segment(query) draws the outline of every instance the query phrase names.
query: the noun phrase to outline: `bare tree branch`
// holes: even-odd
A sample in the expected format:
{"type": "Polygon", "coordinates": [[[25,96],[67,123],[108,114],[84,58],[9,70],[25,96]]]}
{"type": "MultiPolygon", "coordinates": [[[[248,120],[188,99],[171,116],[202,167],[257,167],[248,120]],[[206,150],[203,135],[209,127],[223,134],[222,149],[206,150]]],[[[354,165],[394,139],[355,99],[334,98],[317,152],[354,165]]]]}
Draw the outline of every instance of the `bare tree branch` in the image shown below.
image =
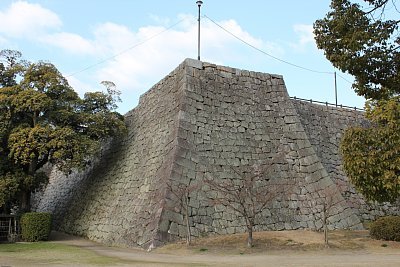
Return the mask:
{"type": "Polygon", "coordinates": [[[192,237],[190,223],[190,218],[189,213],[190,207],[189,205],[190,195],[194,192],[198,190],[202,187],[202,183],[197,183],[192,185],[180,183],[178,184],[173,184],[169,182],[166,184],[169,191],[175,199],[175,202],[179,205],[180,209],[180,212],[183,213],[186,227],[186,242],[188,246],[189,244],[190,246],[192,237]]]}
{"type": "Polygon", "coordinates": [[[370,1],[367,2],[369,2],[374,5],[375,5],[375,7],[367,12],[366,13],[366,14],[370,14],[377,10],[378,9],[384,6],[386,6],[386,5],[389,1],[390,0],[386,0],[381,2],[376,4],[370,1]]]}
{"type": "MultiPolygon", "coordinates": [[[[287,195],[288,187],[284,182],[276,177],[274,167],[284,159],[284,154],[280,153],[276,157],[269,161],[265,162],[261,165],[253,165],[251,173],[234,168],[229,166],[235,176],[230,179],[226,179],[216,180],[209,176],[204,180],[205,184],[209,185],[211,189],[217,192],[217,196],[211,200],[215,204],[222,205],[240,215],[245,219],[248,235],[248,246],[253,247],[253,240],[252,236],[253,230],[257,216],[263,212],[270,203],[280,195],[287,195]]],[[[250,166],[241,166],[245,168],[250,166]]]]}
{"type": "Polygon", "coordinates": [[[315,230],[323,230],[324,234],[324,242],[326,247],[329,247],[329,233],[328,226],[329,224],[328,219],[332,216],[332,212],[333,208],[337,205],[339,200],[337,197],[340,193],[336,187],[330,186],[332,187],[327,188],[326,187],[322,193],[322,199],[318,204],[318,201],[316,200],[309,202],[303,202],[308,204],[307,207],[311,210],[318,207],[320,205],[322,206],[318,212],[313,214],[315,219],[321,222],[322,226],[315,230]]]}

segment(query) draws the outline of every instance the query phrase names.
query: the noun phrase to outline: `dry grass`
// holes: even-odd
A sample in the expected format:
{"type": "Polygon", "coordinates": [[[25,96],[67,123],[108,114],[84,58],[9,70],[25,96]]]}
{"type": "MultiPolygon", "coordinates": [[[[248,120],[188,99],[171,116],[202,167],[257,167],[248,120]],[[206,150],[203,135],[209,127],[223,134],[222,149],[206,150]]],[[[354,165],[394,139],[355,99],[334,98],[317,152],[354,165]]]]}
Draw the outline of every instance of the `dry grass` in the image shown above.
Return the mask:
{"type": "Polygon", "coordinates": [[[188,248],[184,242],[178,242],[161,247],[156,251],[164,253],[181,253],[185,254],[200,253],[233,254],[245,254],[262,253],[267,251],[272,252],[280,252],[287,250],[292,252],[299,251],[311,251],[364,250],[377,252],[390,249],[400,249],[400,243],[386,241],[374,240],[369,237],[368,231],[332,231],[329,233],[330,247],[327,249],[324,245],[324,238],[322,233],[306,230],[299,230],[295,231],[274,231],[258,232],[254,233],[254,248],[247,248],[246,243],[247,233],[239,234],[207,237],[195,239],[191,246],[188,248]]]}
{"type": "Polygon", "coordinates": [[[229,235],[195,239],[194,244],[188,248],[182,241],[172,244],[154,250],[150,253],[137,249],[112,248],[77,237],[70,236],[63,234],[53,235],[53,241],[48,242],[28,244],[22,243],[7,245],[0,245],[0,266],[141,266],[257,266],[281,266],[285,267],[304,266],[344,267],[352,266],[373,267],[383,266],[388,267],[398,267],[400,260],[400,242],[393,242],[374,240],[370,239],[367,231],[330,231],[331,248],[325,248],[323,242],[323,234],[304,230],[296,231],[258,232],[254,235],[255,247],[250,249],[246,247],[246,234],[229,235]]]}

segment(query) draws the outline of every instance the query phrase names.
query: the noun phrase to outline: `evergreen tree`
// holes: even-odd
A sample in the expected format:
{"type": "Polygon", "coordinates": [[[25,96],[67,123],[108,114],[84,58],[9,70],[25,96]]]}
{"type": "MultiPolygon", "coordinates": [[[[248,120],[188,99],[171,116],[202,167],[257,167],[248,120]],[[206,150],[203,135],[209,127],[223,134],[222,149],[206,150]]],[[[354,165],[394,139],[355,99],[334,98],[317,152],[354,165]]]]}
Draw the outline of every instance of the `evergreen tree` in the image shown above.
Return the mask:
{"type": "Polygon", "coordinates": [[[345,134],[341,144],[345,171],[358,190],[365,195],[367,199],[381,201],[395,201],[400,195],[400,76],[399,72],[400,64],[400,54],[399,9],[395,1],[383,0],[365,0],[361,1],[339,0],[331,0],[331,10],[323,19],[315,21],[314,26],[315,39],[319,48],[324,50],[326,57],[337,68],[354,76],[355,80],[353,87],[356,93],[368,100],[366,104],[366,116],[372,124],[348,129],[345,134]]]}
{"type": "Polygon", "coordinates": [[[87,93],[81,99],[53,64],[45,62],[31,63],[21,60],[21,52],[9,50],[1,50],[0,55],[0,201],[0,205],[6,210],[5,206],[13,201],[18,203],[23,210],[30,210],[30,193],[47,182],[48,178],[44,173],[39,171],[47,162],[53,164],[66,173],[74,169],[80,169],[86,166],[90,159],[98,150],[102,140],[120,134],[126,129],[122,116],[115,111],[120,96],[111,82],[105,82],[107,93],[99,92],[87,93]]]}

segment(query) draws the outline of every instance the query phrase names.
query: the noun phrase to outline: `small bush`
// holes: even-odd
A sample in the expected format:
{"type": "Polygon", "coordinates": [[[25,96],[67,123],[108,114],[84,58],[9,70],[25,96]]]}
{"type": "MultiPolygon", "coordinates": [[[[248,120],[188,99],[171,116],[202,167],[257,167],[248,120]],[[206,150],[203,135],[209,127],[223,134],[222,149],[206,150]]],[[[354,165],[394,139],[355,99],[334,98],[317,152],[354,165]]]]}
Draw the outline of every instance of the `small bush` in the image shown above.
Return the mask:
{"type": "Polygon", "coordinates": [[[51,214],[49,213],[29,212],[31,213],[26,213],[21,216],[21,230],[22,240],[30,242],[35,242],[49,239],[48,238],[51,230],[51,214]]]}
{"type": "Polygon", "coordinates": [[[372,238],[382,240],[400,241],[400,217],[398,216],[387,216],[389,217],[384,217],[380,218],[374,222],[370,224],[370,234],[372,238]]]}

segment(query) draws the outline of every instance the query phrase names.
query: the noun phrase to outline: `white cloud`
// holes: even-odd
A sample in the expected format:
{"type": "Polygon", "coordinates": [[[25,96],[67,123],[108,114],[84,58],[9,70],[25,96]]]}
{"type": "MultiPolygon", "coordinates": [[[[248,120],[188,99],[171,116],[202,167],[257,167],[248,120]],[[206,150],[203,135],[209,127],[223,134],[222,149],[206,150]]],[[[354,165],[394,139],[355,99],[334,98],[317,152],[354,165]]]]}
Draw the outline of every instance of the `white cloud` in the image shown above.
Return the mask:
{"type": "Polygon", "coordinates": [[[293,48],[300,50],[304,50],[306,46],[310,44],[314,46],[315,47],[316,46],[314,36],[313,30],[313,26],[312,25],[304,24],[298,24],[293,26],[294,32],[297,34],[298,38],[298,42],[293,44],[292,45],[293,48]]]}
{"type": "MultiPolygon", "coordinates": [[[[219,23],[222,27],[226,29],[233,34],[243,40],[252,45],[256,47],[261,47],[263,42],[259,39],[257,39],[252,36],[247,32],[242,29],[237,23],[235,20],[231,19],[232,20],[223,21],[219,23]]],[[[210,28],[213,29],[213,27],[217,27],[217,26],[207,21],[208,27],[206,28],[210,28]]],[[[221,34],[221,31],[212,31],[217,34],[221,34]]]]}
{"type": "Polygon", "coordinates": [[[153,20],[156,23],[161,25],[165,25],[168,26],[171,22],[170,18],[166,17],[161,17],[157,15],[153,14],[149,14],[149,18],[153,20]]]}
{"type": "Polygon", "coordinates": [[[0,10],[0,34],[16,38],[33,38],[50,29],[57,29],[63,24],[56,13],[42,7],[38,4],[32,4],[25,1],[18,1],[11,4],[9,8],[2,12],[0,10]]]}
{"type": "Polygon", "coordinates": [[[87,40],[79,35],[71,33],[60,32],[60,33],[45,35],[39,39],[40,41],[60,48],[70,53],[79,54],[94,54],[95,52],[94,48],[91,42],[87,40]]]}
{"type": "Polygon", "coordinates": [[[93,45],[96,46],[99,51],[103,53],[115,53],[116,51],[120,51],[121,47],[126,47],[133,43],[138,41],[137,37],[134,32],[133,32],[126,26],[108,22],[109,23],[100,24],[94,31],[94,36],[93,45]]]}
{"type": "Polygon", "coordinates": [[[0,37],[0,45],[4,47],[7,45],[8,41],[7,39],[1,36],[0,37]]]}
{"type": "MultiPolygon", "coordinates": [[[[77,75],[67,77],[70,83],[80,94],[86,91],[100,88],[98,83],[103,80],[109,80],[114,82],[124,95],[133,96],[144,92],[172,70],[187,57],[197,58],[197,19],[194,15],[182,14],[178,15],[179,23],[170,29],[172,19],[149,15],[155,25],[149,25],[133,30],[124,25],[108,22],[97,25],[90,36],[82,36],[76,33],[61,31],[62,23],[57,14],[37,4],[31,4],[24,1],[14,2],[7,10],[0,12],[0,44],[2,40],[2,35],[17,38],[24,38],[31,41],[47,45],[73,56],[85,57],[85,62],[77,60],[76,70],[69,72],[77,75]]],[[[251,49],[207,19],[203,19],[201,26],[201,46],[202,60],[222,64],[227,61],[246,62],[255,62],[260,58],[256,51],[253,58],[247,53],[239,53],[244,49],[251,49]]],[[[282,56],[284,52],[283,48],[274,42],[266,42],[244,30],[235,20],[231,19],[217,22],[224,28],[241,39],[254,46],[278,57],[282,56]]]]}
{"type": "Polygon", "coordinates": [[[68,76],[70,77],[67,77],[68,82],[80,96],[83,96],[85,92],[98,91],[98,89],[100,86],[100,84],[95,88],[90,84],[83,82],[73,76],[68,76]]]}
{"type": "MultiPolygon", "coordinates": [[[[117,56],[108,61],[95,73],[98,80],[112,80],[123,90],[133,91],[147,89],[155,82],[169,72],[187,57],[197,57],[197,25],[196,18],[190,15],[179,15],[184,20],[178,26],[168,30],[163,26],[144,26],[135,31],[130,30],[124,26],[108,23],[100,25],[94,32],[95,37],[92,41],[92,46],[96,47],[98,51],[107,51],[105,58],[115,55],[117,56]]],[[[240,60],[242,56],[234,46],[246,46],[208,20],[203,20],[202,25],[201,48],[204,55],[203,59],[213,62],[222,62],[236,58],[240,60]]],[[[256,38],[244,30],[233,20],[217,22],[230,32],[254,46],[272,54],[279,56],[283,54],[283,50],[279,45],[256,38]]]]}
{"type": "MultiPolygon", "coordinates": [[[[98,56],[93,62],[102,62],[91,69],[82,73],[86,76],[92,76],[96,89],[99,82],[103,80],[109,80],[114,82],[122,93],[122,97],[125,101],[121,106],[122,110],[126,111],[135,105],[138,95],[146,91],[176,67],[187,57],[197,58],[197,22],[195,17],[190,15],[178,15],[182,22],[167,31],[167,26],[152,25],[144,26],[134,31],[122,25],[111,23],[100,24],[93,32],[92,40],[86,39],[98,56]]],[[[203,19],[201,29],[202,33],[201,40],[201,48],[202,60],[219,64],[226,64],[227,61],[246,62],[254,63],[260,59],[259,53],[255,51],[253,59],[248,53],[239,53],[243,49],[251,49],[221,29],[210,21],[203,19]]],[[[284,50],[278,44],[264,41],[243,30],[237,22],[232,20],[217,22],[223,27],[248,43],[269,53],[279,57],[284,54],[284,50]]],[[[79,83],[77,78],[69,79],[76,90],[94,89],[79,83]]],[[[76,70],[83,69],[89,66],[79,66],[76,70]]],[[[70,51],[72,50],[63,46],[62,48],[70,51]]],[[[80,77],[80,72],[74,77],[80,77]]]]}
{"type": "MultiPolygon", "coordinates": [[[[138,94],[143,93],[176,67],[187,57],[197,58],[197,22],[195,17],[191,15],[178,15],[182,22],[168,30],[166,25],[150,25],[144,26],[134,31],[125,26],[112,23],[105,23],[100,25],[94,30],[92,40],[86,39],[92,48],[98,55],[95,62],[103,62],[87,72],[94,72],[93,78],[98,82],[104,80],[113,81],[122,92],[124,99],[129,99],[127,104],[131,106],[138,94]]],[[[209,20],[203,20],[201,27],[201,48],[202,60],[222,64],[227,61],[246,62],[254,62],[261,59],[259,53],[255,51],[253,61],[249,54],[239,53],[241,49],[251,49],[224,31],[209,20]]],[[[248,43],[271,54],[280,57],[284,54],[283,48],[278,44],[271,42],[267,42],[253,36],[242,28],[235,20],[227,20],[217,22],[223,27],[248,43]]],[[[83,69],[88,66],[81,66],[76,70],[83,69]]],[[[67,51],[73,50],[63,46],[67,51]]]]}

